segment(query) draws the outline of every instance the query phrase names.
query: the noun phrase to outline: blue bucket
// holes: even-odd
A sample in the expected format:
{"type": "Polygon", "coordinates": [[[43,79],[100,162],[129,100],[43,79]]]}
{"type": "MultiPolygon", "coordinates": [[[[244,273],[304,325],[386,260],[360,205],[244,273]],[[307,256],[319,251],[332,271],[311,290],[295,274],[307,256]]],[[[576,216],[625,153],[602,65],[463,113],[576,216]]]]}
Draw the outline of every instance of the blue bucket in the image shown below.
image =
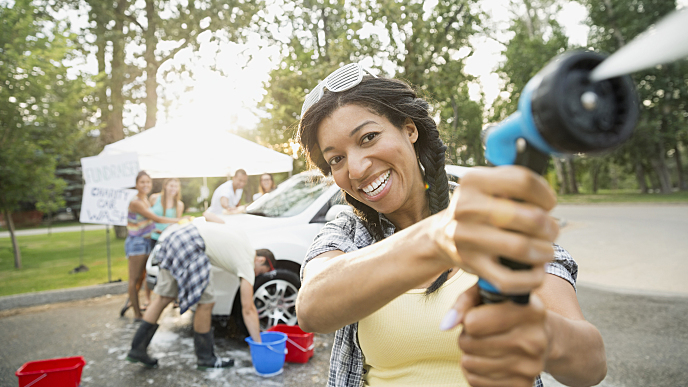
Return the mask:
{"type": "Polygon", "coordinates": [[[262,343],[257,343],[249,336],[244,340],[250,345],[250,351],[254,367],[258,374],[265,377],[273,376],[281,373],[287,351],[286,348],[287,334],[280,332],[260,332],[262,343]]]}

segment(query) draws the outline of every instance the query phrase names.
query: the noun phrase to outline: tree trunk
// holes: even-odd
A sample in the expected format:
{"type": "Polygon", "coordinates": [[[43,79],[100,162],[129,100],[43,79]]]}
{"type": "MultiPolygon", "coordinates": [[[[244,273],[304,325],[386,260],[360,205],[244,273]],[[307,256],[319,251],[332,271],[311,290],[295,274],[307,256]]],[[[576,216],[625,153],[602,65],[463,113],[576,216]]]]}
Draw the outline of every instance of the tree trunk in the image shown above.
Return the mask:
{"type": "Polygon", "coordinates": [[[666,164],[661,156],[656,158],[651,159],[651,164],[656,174],[659,181],[659,188],[662,194],[667,194],[671,193],[671,182],[666,164]]]}
{"type": "Polygon", "coordinates": [[[125,57],[124,49],[125,45],[124,24],[126,0],[117,0],[117,4],[115,8],[115,25],[112,31],[113,35],[113,48],[111,78],[111,100],[112,110],[108,125],[108,134],[105,140],[106,144],[118,141],[124,138],[123,121],[124,98],[123,92],[125,73],[126,70],[124,61],[125,57]]]}
{"type": "Polygon", "coordinates": [[[567,172],[568,184],[570,191],[571,192],[569,193],[578,194],[577,181],[575,173],[575,169],[573,160],[571,158],[567,159],[566,158],[567,172]]]}
{"type": "Polygon", "coordinates": [[[687,190],[688,188],[684,179],[681,153],[680,152],[680,141],[677,141],[674,147],[675,153],[674,152],[675,157],[678,179],[678,186],[679,190],[687,190]]]}
{"type": "Polygon", "coordinates": [[[15,228],[14,223],[12,219],[12,211],[6,210],[5,209],[4,214],[5,218],[8,228],[13,247],[15,268],[20,270],[22,265],[21,262],[21,255],[19,246],[16,239],[15,232],[15,228]]]}
{"type": "Polygon", "coordinates": [[[157,89],[157,76],[158,64],[155,55],[155,50],[157,46],[157,38],[155,34],[157,29],[156,13],[154,0],[146,0],[146,13],[148,24],[146,30],[144,31],[146,48],[144,56],[146,61],[146,79],[145,83],[146,95],[145,99],[146,109],[146,119],[144,129],[148,129],[155,126],[157,122],[157,114],[158,110],[157,105],[158,100],[157,89]]]}
{"type": "Polygon", "coordinates": [[[526,8],[526,14],[524,19],[528,32],[528,34],[531,39],[535,37],[540,31],[539,25],[539,21],[536,12],[534,11],[530,1],[526,0],[522,2],[526,8]]]}
{"type": "MultiPolygon", "coordinates": [[[[657,174],[659,179],[661,191],[663,194],[667,194],[671,193],[672,189],[672,183],[670,174],[667,166],[665,157],[666,153],[666,150],[664,146],[664,142],[660,139],[656,144],[656,157],[651,159],[651,163],[657,174]]],[[[664,127],[664,121],[663,124],[664,127]]]]}
{"type": "Polygon", "coordinates": [[[610,189],[615,190],[617,190],[619,186],[619,173],[618,168],[614,168],[613,166],[609,169],[610,185],[610,189]]]}
{"type": "Polygon", "coordinates": [[[110,114],[109,103],[107,93],[107,88],[106,59],[105,54],[107,46],[106,29],[105,22],[99,18],[96,21],[96,43],[97,49],[96,56],[98,67],[99,80],[103,85],[97,88],[96,95],[98,99],[98,103],[100,114],[101,129],[106,129],[105,126],[109,124],[109,118],[110,114]]]}
{"type": "Polygon", "coordinates": [[[645,171],[641,163],[640,162],[636,162],[635,167],[636,178],[638,183],[638,185],[641,191],[641,193],[646,194],[648,193],[648,187],[646,182],[645,171]]]}
{"type": "MultiPolygon", "coordinates": [[[[452,163],[459,164],[460,159],[457,148],[458,140],[458,129],[459,109],[456,100],[455,96],[452,94],[450,98],[453,114],[452,121],[451,138],[457,140],[451,142],[451,149],[448,149],[448,155],[452,158],[452,163]]],[[[480,163],[475,165],[481,165],[480,163]]]]}
{"type": "Polygon", "coordinates": [[[553,158],[554,162],[555,170],[559,184],[560,182],[559,189],[559,194],[565,194],[569,193],[567,180],[564,173],[564,167],[562,164],[560,159],[556,157],[553,158]]]}
{"type": "Polygon", "coordinates": [[[128,235],[128,231],[127,226],[118,226],[116,225],[112,228],[114,228],[116,238],[119,239],[126,239],[126,238],[128,235]]]}
{"type": "MultiPolygon", "coordinates": [[[[652,189],[651,193],[657,193],[661,192],[661,186],[659,183],[659,179],[660,178],[656,177],[656,173],[652,173],[648,175],[652,189]]],[[[650,170],[654,172],[654,168],[650,170]]]]}

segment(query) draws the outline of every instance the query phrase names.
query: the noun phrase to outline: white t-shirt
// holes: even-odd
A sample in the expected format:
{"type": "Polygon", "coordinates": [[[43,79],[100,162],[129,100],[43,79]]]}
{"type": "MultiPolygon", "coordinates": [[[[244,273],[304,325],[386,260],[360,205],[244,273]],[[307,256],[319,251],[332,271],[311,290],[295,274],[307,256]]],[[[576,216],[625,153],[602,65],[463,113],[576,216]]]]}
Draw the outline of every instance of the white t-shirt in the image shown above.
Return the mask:
{"type": "Polygon", "coordinates": [[[255,281],[254,263],[255,255],[255,251],[251,245],[245,232],[241,229],[235,226],[224,224],[210,222],[206,222],[204,218],[198,218],[193,220],[193,225],[197,228],[199,233],[205,242],[205,251],[212,265],[218,267],[246,280],[253,285],[255,281]]]}
{"type": "Polygon", "coordinates": [[[214,192],[211,200],[211,204],[208,210],[213,213],[218,215],[223,213],[223,208],[221,204],[221,197],[227,197],[229,200],[229,206],[236,207],[239,203],[243,193],[243,189],[239,189],[234,191],[232,182],[231,180],[224,183],[217,188],[214,192]]]}

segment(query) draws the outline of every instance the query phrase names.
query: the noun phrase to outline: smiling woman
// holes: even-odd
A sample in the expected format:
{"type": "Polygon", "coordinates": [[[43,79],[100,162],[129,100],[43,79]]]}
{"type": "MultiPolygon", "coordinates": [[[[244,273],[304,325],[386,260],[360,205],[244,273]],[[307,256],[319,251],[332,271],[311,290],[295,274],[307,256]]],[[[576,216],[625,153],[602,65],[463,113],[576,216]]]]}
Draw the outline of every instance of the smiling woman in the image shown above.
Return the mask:
{"type": "Polygon", "coordinates": [[[323,150],[323,157],[327,162],[337,185],[358,202],[367,204],[381,213],[390,215],[389,220],[404,227],[418,222],[413,216],[427,208],[422,201],[410,201],[407,196],[422,197],[424,192],[423,177],[418,166],[413,144],[418,140],[418,131],[410,118],[405,122],[401,131],[386,119],[361,106],[348,105],[336,110],[331,116],[324,119],[321,124],[329,130],[318,132],[318,142],[323,150]],[[363,156],[372,150],[376,153],[374,158],[363,156]],[[374,159],[380,160],[379,165],[372,166],[374,159]]]}
{"type": "Polygon", "coordinates": [[[155,222],[170,224],[178,222],[180,218],[176,217],[170,218],[158,216],[150,210],[151,206],[148,197],[152,187],[152,181],[149,175],[144,171],[140,171],[136,178],[136,188],[138,192],[129,205],[127,229],[128,235],[125,241],[125,250],[129,265],[129,275],[128,286],[129,300],[119,313],[121,317],[131,305],[134,311],[134,317],[137,321],[142,319],[142,311],[139,303],[138,294],[145,275],[145,264],[151,249],[151,234],[155,227],[155,222]]]}
{"type": "Polygon", "coordinates": [[[306,331],[329,332],[337,330],[332,352],[329,386],[453,385],[458,386],[519,386],[542,385],[538,376],[545,369],[561,382],[587,386],[598,383],[606,373],[606,362],[601,337],[596,328],[584,320],[575,296],[576,264],[567,252],[553,243],[559,231],[556,223],[548,214],[556,202],[554,193],[542,178],[520,167],[474,168],[463,177],[450,204],[444,162],[446,152],[427,102],[418,97],[410,86],[401,81],[376,77],[355,63],[334,72],[314,88],[305,101],[298,136],[308,159],[326,175],[331,175],[357,213],[344,212],[322,229],[308,251],[302,269],[302,285],[297,302],[298,323],[306,331]],[[528,306],[517,306],[511,303],[479,305],[475,274],[487,279],[508,295],[535,291],[528,306]],[[499,264],[499,256],[534,265],[532,270],[514,272],[499,264]],[[452,329],[463,322],[463,329],[452,329]]]}

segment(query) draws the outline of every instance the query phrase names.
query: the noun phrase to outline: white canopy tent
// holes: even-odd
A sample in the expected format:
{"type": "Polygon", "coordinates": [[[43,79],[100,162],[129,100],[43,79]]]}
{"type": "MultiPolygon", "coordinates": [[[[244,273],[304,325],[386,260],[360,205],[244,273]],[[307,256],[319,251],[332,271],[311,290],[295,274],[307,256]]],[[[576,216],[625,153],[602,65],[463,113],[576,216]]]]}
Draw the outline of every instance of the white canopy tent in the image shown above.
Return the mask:
{"type": "Polygon", "coordinates": [[[202,128],[195,128],[193,124],[176,123],[154,127],[135,135],[105,146],[100,155],[116,155],[121,153],[138,152],[139,169],[146,171],[152,178],[166,178],[215,177],[231,175],[238,169],[244,169],[250,176],[265,173],[291,172],[293,168],[293,159],[289,156],[257,144],[222,129],[202,128]]]}

